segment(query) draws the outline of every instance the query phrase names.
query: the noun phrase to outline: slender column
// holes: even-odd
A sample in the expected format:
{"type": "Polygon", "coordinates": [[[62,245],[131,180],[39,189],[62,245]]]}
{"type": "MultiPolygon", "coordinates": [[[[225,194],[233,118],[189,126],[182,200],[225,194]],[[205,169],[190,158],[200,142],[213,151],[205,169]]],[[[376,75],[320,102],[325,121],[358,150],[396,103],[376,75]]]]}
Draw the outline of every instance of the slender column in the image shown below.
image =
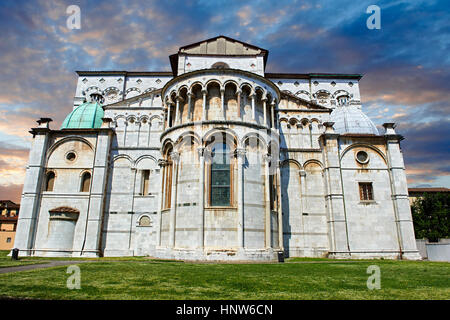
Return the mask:
{"type": "Polygon", "coordinates": [[[299,170],[301,190],[301,203],[302,213],[306,212],[306,172],[302,169],[303,170],[299,170]]]}
{"type": "Polygon", "coordinates": [[[188,117],[191,122],[193,119],[193,109],[191,105],[192,99],[193,94],[190,91],[188,94],[188,117]]]}
{"type": "Polygon", "coordinates": [[[172,183],[171,198],[170,221],[169,245],[172,249],[175,245],[175,238],[176,216],[176,212],[177,200],[176,202],[177,194],[177,180],[178,172],[179,152],[173,152],[170,154],[173,164],[172,171],[172,183]]]}
{"type": "Polygon", "coordinates": [[[271,115],[272,113],[271,122],[271,128],[274,129],[275,129],[275,101],[272,101],[271,106],[271,115]]]}
{"type": "Polygon", "coordinates": [[[270,173],[269,166],[272,158],[271,155],[267,154],[265,156],[264,154],[265,166],[265,247],[270,249],[271,245],[271,221],[270,198],[270,173]]]}
{"type": "Polygon", "coordinates": [[[252,120],[255,121],[256,119],[256,114],[255,101],[255,97],[256,95],[254,93],[250,95],[251,99],[252,111],[252,120]]]}
{"type": "Polygon", "coordinates": [[[161,246],[161,240],[162,220],[162,203],[164,194],[163,189],[164,191],[164,168],[166,164],[166,160],[160,159],[159,158],[158,163],[158,164],[160,168],[159,175],[160,173],[160,191],[158,197],[158,209],[159,227],[157,235],[157,246],[161,246]]]}
{"type": "Polygon", "coordinates": [[[201,217],[200,225],[199,240],[199,248],[204,248],[204,195],[205,187],[204,183],[205,177],[205,161],[204,156],[205,148],[201,147],[202,148],[198,148],[200,165],[199,180],[199,217],[201,217]]]}
{"type": "Polygon", "coordinates": [[[280,250],[284,250],[283,233],[283,223],[282,212],[281,191],[281,179],[280,168],[281,164],[279,161],[277,168],[277,178],[276,176],[277,182],[277,195],[278,215],[278,236],[279,246],[280,250]]]}
{"type": "Polygon", "coordinates": [[[223,120],[225,120],[226,119],[225,114],[225,104],[224,95],[225,91],[224,89],[220,89],[221,97],[221,107],[223,120]]]}
{"type": "Polygon", "coordinates": [[[265,98],[261,101],[263,101],[263,116],[264,126],[267,126],[267,116],[266,103],[267,99],[265,98]]]}
{"type": "Polygon", "coordinates": [[[241,92],[242,92],[239,88],[236,93],[237,95],[237,107],[238,117],[240,120],[241,116],[241,92]]]}
{"type": "Polygon", "coordinates": [[[202,121],[206,121],[206,104],[207,90],[202,90],[203,97],[202,114],[202,121]]]}
{"type": "Polygon", "coordinates": [[[240,148],[236,150],[236,154],[238,162],[238,168],[237,172],[238,178],[237,176],[238,182],[237,194],[238,200],[238,245],[239,249],[244,249],[244,200],[243,177],[243,166],[246,152],[245,149],[240,148]]]}
{"type": "Polygon", "coordinates": [[[179,104],[181,99],[182,98],[178,97],[176,99],[176,108],[175,117],[174,121],[175,125],[181,123],[180,118],[180,109],[179,104]]]}
{"type": "Polygon", "coordinates": [[[166,104],[168,105],[168,115],[167,128],[170,128],[171,116],[171,103],[166,104]]]}

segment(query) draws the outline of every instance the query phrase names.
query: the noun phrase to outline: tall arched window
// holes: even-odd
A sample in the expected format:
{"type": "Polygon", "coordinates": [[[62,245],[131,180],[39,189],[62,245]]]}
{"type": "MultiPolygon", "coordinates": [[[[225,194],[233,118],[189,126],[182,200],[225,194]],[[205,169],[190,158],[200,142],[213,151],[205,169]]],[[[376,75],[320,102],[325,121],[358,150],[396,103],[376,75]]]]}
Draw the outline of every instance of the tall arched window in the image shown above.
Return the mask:
{"type": "Polygon", "coordinates": [[[89,172],[85,172],[82,176],[80,190],[80,192],[88,192],[90,188],[91,179],[91,175],[89,172]]]}
{"type": "Polygon", "coordinates": [[[231,175],[230,152],[228,145],[225,143],[220,142],[213,145],[210,171],[210,202],[211,206],[229,206],[231,203],[231,175]]]}
{"type": "Polygon", "coordinates": [[[55,173],[52,171],[51,171],[47,173],[46,178],[45,191],[53,191],[55,178],[55,173]]]}
{"type": "Polygon", "coordinates": [[[164,168],[164,190],[163,209],[169,209],[171,206],[171,197],[172,179],[173,163],[171,159],[170,154],[173,150],[171,146],[166,151],[165,156],[166,164],[164,168]]]}

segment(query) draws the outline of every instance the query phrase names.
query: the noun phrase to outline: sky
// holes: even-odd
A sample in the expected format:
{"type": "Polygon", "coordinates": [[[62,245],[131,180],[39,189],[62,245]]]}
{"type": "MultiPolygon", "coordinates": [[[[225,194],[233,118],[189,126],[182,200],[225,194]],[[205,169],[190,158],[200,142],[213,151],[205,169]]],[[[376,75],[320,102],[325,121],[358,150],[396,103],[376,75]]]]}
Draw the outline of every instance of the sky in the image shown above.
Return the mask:
{"type": "Polygon", "coordinates": [[[168,55],[178,52],[178,47],[220,35],[224,35],[270,50],[266,72],[306,73],[357,73],[363,75],[360,86],[363,111],[379,126],[385,122],[397,122],[397,132],[405,137],[402,145],[409,187],[450,187],[450,18],[450,1],[282,1],[187,0],[183,1],[127,1],[1,0],[0,6],[0,198],[19,202],[32,138],[29,131],[40,117],[52,117],[51,127],[57,129],[65,117],[72,109],[78,70],[170,71],[168,55]],[[72,4],[80,7],[81,29],[67,29],[67,8],[72,4]],[[366,23],[371,14],[365,12],[370,5],[380,6],[381,29],[368,29],[366,23]]]}

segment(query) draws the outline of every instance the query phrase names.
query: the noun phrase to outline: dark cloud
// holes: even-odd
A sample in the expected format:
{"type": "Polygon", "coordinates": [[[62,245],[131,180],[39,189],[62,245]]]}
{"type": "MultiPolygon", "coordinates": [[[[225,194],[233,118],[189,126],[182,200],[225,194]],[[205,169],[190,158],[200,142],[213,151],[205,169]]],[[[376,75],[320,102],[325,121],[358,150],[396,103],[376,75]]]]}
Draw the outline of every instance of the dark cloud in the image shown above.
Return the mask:
{"type": "MultiPolygon", "coordinates": [[[[450,26],[448,15],[450,4],[446,1],[376,1],[381,9],[381,30],[369,30],[366,26],[366,8],[374,2],[346,0],[337,2],[289,0],[269,1],[259,0],[243,2],[238,0],[138,1],[39,0],[27,1],[2,0],[0,4],[0,26],[2,33],[0,44],[0,140],[14,140],[26,149],[30,138],[27,130],[34,125],[37,118],[50,115],[55,121],[52,127],[58,127],[72,106],[76,82],[75,70],[170,70],[168,55],[175,53],[180,46],[223,34],[270,50],[266,72],[311,72],[360,73],[364,75],[360,87],[364,109],[378,125],[389,120],[399,123],[398,129],[406,138],[403,144],[405,159],[412,180],[430,183],[448,173],[448,141],[448,117],[450,113],[450,26]],[[81,7],[81,30],[67,30],[66,25],[66,7],[75,3],[81,7]]],[[[6,185],[10,180],[0,176],[0,185],[6,185]]]]}

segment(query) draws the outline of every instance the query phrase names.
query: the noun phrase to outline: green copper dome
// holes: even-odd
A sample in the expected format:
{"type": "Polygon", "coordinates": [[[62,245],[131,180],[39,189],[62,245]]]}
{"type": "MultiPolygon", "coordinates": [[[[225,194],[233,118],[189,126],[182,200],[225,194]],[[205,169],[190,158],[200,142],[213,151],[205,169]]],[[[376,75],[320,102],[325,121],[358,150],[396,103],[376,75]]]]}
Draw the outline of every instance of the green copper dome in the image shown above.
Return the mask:
{"type": "Polygon", "coordinates": [[[86,129],[96,128],[100,128],[102,124],[102,119],[104,116],[104,111],[100,104],[96,102],[85,102],[73,110],[65,119],[62,124],[61,129],[82,128],[86,129]]]}

